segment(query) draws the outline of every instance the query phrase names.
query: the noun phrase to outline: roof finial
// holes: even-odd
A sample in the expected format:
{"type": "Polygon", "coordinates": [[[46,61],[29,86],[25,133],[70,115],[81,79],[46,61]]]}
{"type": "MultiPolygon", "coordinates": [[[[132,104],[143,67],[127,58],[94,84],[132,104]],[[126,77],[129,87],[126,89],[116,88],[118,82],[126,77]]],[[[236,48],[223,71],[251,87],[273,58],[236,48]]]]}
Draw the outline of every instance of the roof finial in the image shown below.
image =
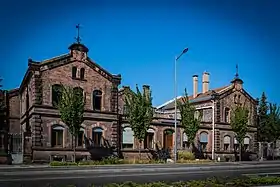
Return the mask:
{"type": "Polygon", "coordinates": [[[77,26],[76,24],[77,33],[77,37],[75,37],[76,40],[79,45],[81,41],[80,35],[80,31],[79,33],[80,29],[80,24],[78,24],[77,26]]]}
{"type": "Polygon", "coordinates": [[[236,64],[236,71],[235,78],[239,78],[238,69],[238,64],[236,64]]]}

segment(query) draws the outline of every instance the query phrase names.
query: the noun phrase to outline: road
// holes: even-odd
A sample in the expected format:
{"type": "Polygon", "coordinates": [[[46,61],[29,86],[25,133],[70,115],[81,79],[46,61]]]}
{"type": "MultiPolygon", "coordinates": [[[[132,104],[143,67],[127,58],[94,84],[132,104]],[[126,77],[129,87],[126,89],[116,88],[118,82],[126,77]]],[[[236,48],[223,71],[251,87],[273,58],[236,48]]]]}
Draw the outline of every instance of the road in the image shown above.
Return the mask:
{"type": "Polygon", "coordinates": [[[28,187],[32,186],[41,187],[46,187],[51,185],[52,187],[70,185],[75,185],[80,187],[87,186],[90,184],[94,184],[97,186],[101,186],[110,183],[116,183],[128,181],[140,182],[165,181],[176,181],[185,180],[202,179],[215,176],[227,177],[233,177],[245,174],[268,173],[280,173],[280,162],[271,162],[267,161],[265,162],[256,162],[234,163],[227,163],[196,165],[190,165],[180,164],[176,165],[172,164],[166,165],[129,165],[107,166],[74,167],[65,168],[65,167],[54,168],[48,167],[0,167],[0,187],[28,187]]]}

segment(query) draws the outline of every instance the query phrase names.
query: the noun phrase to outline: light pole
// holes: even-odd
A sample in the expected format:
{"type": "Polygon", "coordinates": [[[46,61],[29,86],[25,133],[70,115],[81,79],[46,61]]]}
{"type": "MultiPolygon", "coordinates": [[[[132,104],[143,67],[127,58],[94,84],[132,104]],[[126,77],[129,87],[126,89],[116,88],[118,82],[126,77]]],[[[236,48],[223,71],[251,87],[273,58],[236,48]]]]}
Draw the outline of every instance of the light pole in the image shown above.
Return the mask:
{"type": "Polygon", "coordinates": [[[185,48],[177,58],[175,55],[175,61],[174,78],[174,93],[175,97],[174,95],[175,107],[174,122],[175,128],[174,126],[175,130],[175,139],[174,143],[175,141],[174,150],[174,163],[178,162],[177,161],[177,62],[180,57],[184,54],[187,53],[188,49],[189,48],[185,48]]]}
{"type": "Polygon", "coordinates": [[[215,102],[218,97],[217,93],[213,91],[211,97],[212,95],[212,159],[214,162],[215,158],[215,102]]]}

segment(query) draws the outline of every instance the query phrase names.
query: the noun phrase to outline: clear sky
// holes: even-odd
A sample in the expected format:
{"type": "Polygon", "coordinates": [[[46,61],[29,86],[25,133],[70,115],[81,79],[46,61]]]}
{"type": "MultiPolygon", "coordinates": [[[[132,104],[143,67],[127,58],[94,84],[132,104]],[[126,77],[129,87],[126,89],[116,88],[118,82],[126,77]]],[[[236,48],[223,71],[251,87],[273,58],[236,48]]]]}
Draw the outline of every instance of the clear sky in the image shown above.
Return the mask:
{"type": "Polygon", "coordinates": [[[1,64],[0,75],[3,79],[4,89],[11,89],[19,86],[27,68],[27,61],[29,57],[39,61],[68,52],[68,46],[73,42],[76,35],[75,25],[81,23],[81,32],[82,42],[90,49],[89,56],[105,69],[114,74],[120,73],[122,77],[122,85],[128,85],[135,88],[136,84],[148,84],[152,87],[153,101],[154,105],[159,105],[174,97],[174,56],[179,54],[186,46],[190,49],[178,62],[178,94],[182,94],[185,87],[192,94],[192,74],[199,74],[199,89],[201,90],[201,76],[204,70],[210,72],[210,89],[227,85],[234,77],[236,64],[239,64],[239,75],[243,79],[245,88],[254,98],[259,97],[263,91],[267,93],[269,100],[280,104],[280,99],[278,89],[279,84],[280,40],[280,11],[280,1],[274,0],[202,0],[186,1],[180,0],[120,1],[96,0],[86,1],[52,1],[14,1],[1,1],[0,16],[1,25],[0,34],[0,59],[1,64]]]}

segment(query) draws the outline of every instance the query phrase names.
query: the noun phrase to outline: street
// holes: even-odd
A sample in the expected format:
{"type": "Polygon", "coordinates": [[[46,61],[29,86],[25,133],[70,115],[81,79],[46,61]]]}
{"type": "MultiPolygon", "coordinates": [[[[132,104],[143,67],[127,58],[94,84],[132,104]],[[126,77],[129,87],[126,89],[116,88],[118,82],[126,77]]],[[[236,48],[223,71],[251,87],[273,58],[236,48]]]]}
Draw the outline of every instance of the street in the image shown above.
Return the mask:
{"type": "Polygon", "coordinates": [[[164,165],[128,165],[106,166],[73,167],[66,168],[64,167],[55,168],[49,167],[0,167],[0,187],[17,187],[22,186],[26,187],[33,186],[39,187],[54,186],[76,185],[80,187],[87,186],[90,184],[94,184],[97,186],[101,186],[110,183],[118,183],[128,181],[141,182],[139,183],[157,181],[176,181],[185,180],[202,179],[216,176],[225,177],[232,177],[249,174],[253,174],[280,173],[280,162],[267,161],[265,162],[227,163],[192,165],[180,164],[176,165],[172,164],[164,165]]]}

